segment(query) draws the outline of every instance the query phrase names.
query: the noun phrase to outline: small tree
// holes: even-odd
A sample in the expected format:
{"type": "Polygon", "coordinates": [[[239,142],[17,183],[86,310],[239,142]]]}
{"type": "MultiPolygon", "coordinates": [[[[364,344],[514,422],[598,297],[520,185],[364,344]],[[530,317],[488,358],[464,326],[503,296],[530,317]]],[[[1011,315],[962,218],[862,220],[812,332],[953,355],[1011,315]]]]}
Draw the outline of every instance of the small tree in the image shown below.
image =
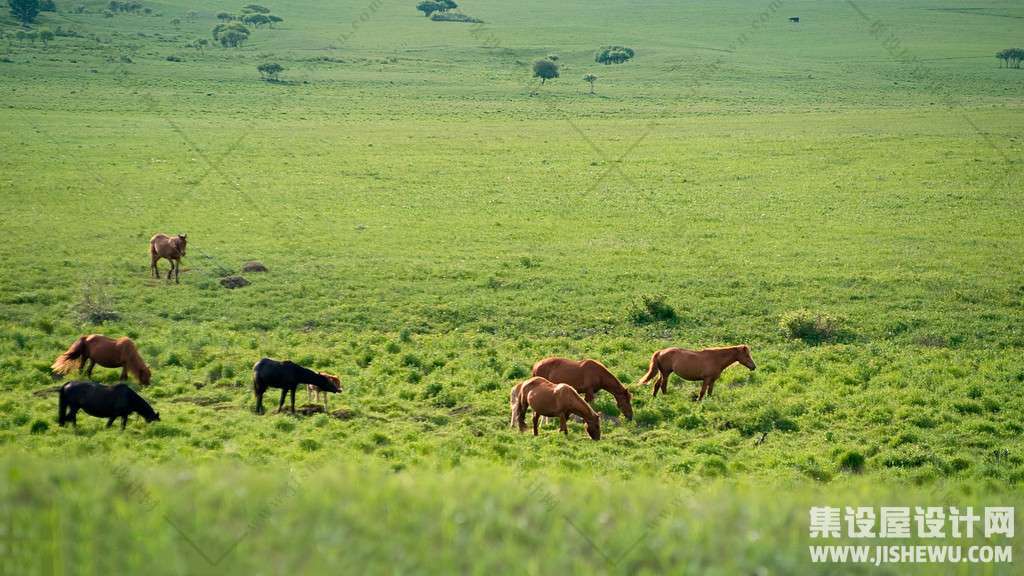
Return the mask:
{"type": "Polygon", "coordinates": [[[235,15],[225,12],[220,12],[216,14],[216,18],[222,22],[227,22],[235,20],[235,15]]]}
{"type": "Polygon", "coordinates": [[[247,40],[250,34],[250,30],[243,25],[237,22],[233,22],[225,24],[219,24],[212,29],[212,38],[217,41],[224,47],[237,47],[247,40]]]}
{"type": "Polygon", "coordinates": [[[284,69],[279,63],[263,63],[257,67],[263,79],[266,80],[276,81],[278,76],[284,69]]]}
{"type": "Polygon", "coordinates": [[[8,0],[11,14],[20,21],[23,25],[27,25],[33,22],[40,12],[39,0],[8,0]]]}
{"type": "Polygon", "coordinates": [[[265,14],[270,13],[270,9],[260,5],[254,4],[250,4],[243,7],[242,11],[245,13],[256,13],[265,14]]]}
{"type": "Polygon", "coordinates": [[[48,47],[48,43],[55,38],[54,32],[45,28],[43,28],[38,31],[38,35],[40,39],[43,43],[44,47],[48,47]]]}
{"type": "Polygon", "coordinates": [[[273,28],[275,23],[283,22],[284,19],[278,16],[272,14],[268,14],[267,17],[269,24],[270,28],[273,28]]]}
{"type": "Polygon", "coordinates": [[[534,62],[532,69],[533,69],[533,77],[540,77],[543,85],[547,79],[559,78],[559,67],[557,63],[547,59],[541,59],[534,62]]]}
{"type": "Polygon", "coordinates": [[[444,5],[440,2],[433,0],[422,0],[416,7],[417,10],[423,12],[425,17],[430,17],[435,12],[440,12],[445,11],[444,5]]]}
{"type": "Polygon", "coordinates": [[[1024,49],[1014,48],[1008,48],[998,52],[996,55],[997,58],[1003,61],[1003,65],[1006,67],[1020,68],[1021,61],[1024,60],[1024,49]]]}
{"type": "Polygon", "coordinates": [[[241,18],[243,23],[252,25],[258,28],[259,27],[270,22],[269,18],[265,15],[261,13],[257,13],[253,14],[249,14],[241,18]]]}
{"type": "Polygon", "coordinates": [[[586,74],[583,78],[584,81],[590,84],[590,93],[594,95],[594,84],[597,80],[597,76],[593,74],[586,74]]]}
{"type": "Polygon", "coordinates": [[[633,58],[636,52],[631,48],[620,46],[604,46],[598,50],[595,56],[595,61],[606,65],[623,63],[633,58]]]}

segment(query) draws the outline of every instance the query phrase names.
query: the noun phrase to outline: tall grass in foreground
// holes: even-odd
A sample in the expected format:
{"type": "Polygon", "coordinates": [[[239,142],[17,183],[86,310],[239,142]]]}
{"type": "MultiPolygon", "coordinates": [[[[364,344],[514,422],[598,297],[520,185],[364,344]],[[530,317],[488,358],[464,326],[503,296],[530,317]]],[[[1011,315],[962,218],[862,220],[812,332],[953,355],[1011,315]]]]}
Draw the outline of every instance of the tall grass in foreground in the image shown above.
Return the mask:
{"type": "MultiPolygon", "coordinates": [[[[1024,504],[1020,494],[989,487],[949,484],[926,489],[890,488],[858,482],[826,486],[795,484],[770,486],[720,482],[687,486],[648,479],[609,481],[597,476],[551,477],[487,467],[445,472],[391,472],[344,463],[314,469],[217,466],[137,468],[93,460],[62,464],[15,456],[0,463],[0,510],[3,514],[4,573],[33,574],[136,574],[435,573],[514,574],[581,573],[764,574],[889,573],[1014,574],[1014,564],[894,566],[812,564],[806,546],[837,541],[808,540],[809,506],[983,506],[1024,504]]],[[[928,544],[1013,544],[999,536],[990,539],[921,541],[928,544]]],[[[907,544],[915,541],[871,540],[853,543],[907,544]]]]}

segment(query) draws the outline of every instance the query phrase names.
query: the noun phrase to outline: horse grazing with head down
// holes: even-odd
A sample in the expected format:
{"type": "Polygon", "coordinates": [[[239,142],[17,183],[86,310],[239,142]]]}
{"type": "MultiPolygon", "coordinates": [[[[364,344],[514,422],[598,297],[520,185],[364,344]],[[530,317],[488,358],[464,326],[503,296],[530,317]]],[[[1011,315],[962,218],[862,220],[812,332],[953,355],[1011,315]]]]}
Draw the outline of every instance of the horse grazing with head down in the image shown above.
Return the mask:
{"type": "Polygon", "coordinates": [[[180,259],[186,255],[187,235],[183,234],[172,236],[159,233],[151,237],[150,244],[151,268],[155,278],[160,278],[157,262],[163,257],[170,262],[171,266],[166,278],[169,280],[173,271],[177,284],[180,268],[180,259]]]}
{"type": "Polygon", "coordinates": [[[121,429],[125,429],[128,416],[137,412],[147,422],[160,421],[159,415],[147,402],[126,384],[107,386],[92,382],[80,381],[72,381],[63,385],[59,392],[58,411],[58,422],[61,427],[68,422],[77,427],[77,413],[80,409],[92,416],[108,419],[107,427],[109,428],[117,418],[121,418],[121,429]]]}
{"type": "Polygon", "coordinates": [[[667,382],[673,372],[687,381],[701,381],[702,385],[697,399],[698,401],[712,394],[715,382],[726,368],[737,362],[754,371],[756,367],[747,344],[729,347],[711,348],[696,351],[678,348],[668,348],[657,351],[653,355],[647,372],[637,384],[645,384],[658,374],[658,379],[655,383],[653,396],[657,396],[659,388],[667,394],[667,382]]]}
{"type": "Polygon", "coordinates": [[[609,392],[615,399],[617,406],[628,421],[633,419],[633,411],[631,403],[631,394],[611,372],[602,364],[594,360],[586,359],[578,361],[559,357],[551,357],[540,360],[532,366],[532,375],[543,377],[552,382],[567,383],[583,396],[587,403],[592,403],[596,393],[602,390],[609,392]]]}
{"type": "Polygon", "coordinates": [[[98,334],[92,334],[78,339],[61,355],[55,361],[52,366],[54,374],[65,375],[73,369],[77,361],[80,373],[88,360],[89,364],[86,374],[90,377],[96,364],[110,368],[122,367],[121,380],[126,380],[129,372],[143,385],[149,385],[152,372],[142,359],[133,341],[126,337],[114,339],[98,334]]]}
{"type": "Polygon", "coordinates": [[[287,396],[290,391],[291,401],[291,412],[295,414],[295,398],[296,390],[299,384],[311,384],[321,391],[336,393],[341,391],[340,380],[335,376],[321,372],[313,371],[288,361],[278,361],[267,358],[263,358],[253,366],[253,385],[257,402],[256,411],[258,415],[263,413],[263,396],[268,388],[274,388],[281,389],[280,403],[277,412],[281,412],[287,396]]]}
{"type": "Polygon", "coordinates": [[[541,416],[556,417],[560,418],[560,430],[568,436],[567,422],[569,415],[574,414],[581,417],[585,421],[588,434],[594,440],[600,440],[600,417],[573,387],[567,384],[556,384],[542,377],[535,377],[513,387],[510,394],[510,404],[511,412],[510,427],[519,427],[520,433],[526,429],[525,414],[528,407],[533,409],[534,413],[532,422],[534,435],[538,435],[538,421],[541,416]]]}

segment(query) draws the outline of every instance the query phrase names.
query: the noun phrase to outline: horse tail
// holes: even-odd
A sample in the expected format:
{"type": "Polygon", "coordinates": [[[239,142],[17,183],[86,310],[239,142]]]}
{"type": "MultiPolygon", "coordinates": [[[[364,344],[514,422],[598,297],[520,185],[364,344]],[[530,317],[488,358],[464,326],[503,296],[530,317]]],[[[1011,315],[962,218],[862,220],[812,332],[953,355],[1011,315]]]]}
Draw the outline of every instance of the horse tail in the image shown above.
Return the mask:
{"type": "Polygon", "coordinates": [[[58,408],[58,422],[60,426],[64,425],[67,418],[68,404],[66,396],[66,388],[69,384],[65,384],[59,391],[58,408]]]}
{"type": "Polygon", "coordinates": [[[71,345],[66,352],[60,355],[55,361],[51,367],[54,374],[59,375],[65,375],[73,370],[76,360],[81,366],[88,356],[88,352],[86,342],[86,337],[82,336],[71,345]]]}
{"type": "Polygon", "coordinates": [[[651,358],[648,370],[644,376],[635,385],[642,385],[648,383],[654,376],[657,371],[658,373],[658,363],[660,351],[655,351],[651,358]]]}
{"type": "Polygon", "coordinates": [[[513,428],[517,427],[518,422],[524,419],[525,411],[525,404],[522,392],[522,384],[517,384],[512,390],[510,394],[510,408],[511,412],[510,427],[513,428]]]}

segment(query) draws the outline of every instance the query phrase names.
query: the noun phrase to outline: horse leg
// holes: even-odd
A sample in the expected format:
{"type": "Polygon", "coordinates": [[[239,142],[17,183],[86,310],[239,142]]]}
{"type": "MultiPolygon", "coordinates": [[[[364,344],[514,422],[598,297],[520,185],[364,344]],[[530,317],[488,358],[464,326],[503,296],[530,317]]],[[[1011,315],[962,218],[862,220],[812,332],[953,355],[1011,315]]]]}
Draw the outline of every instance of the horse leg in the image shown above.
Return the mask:
{"type": "Polygon", "coordinates": [[[704,378],[697,400],[698,401],[702,401],[706,395],[711,385],[713,384],[714,380],[713,378],[704,378]]]}
{"type": "Polygon", "coordinates": [[[538,428],[538,424],[540,416],[539,414],[535,412],[532,419],[534,436],[538,436],[539,434],[538,428]]]}
{"type": "Polygon", "coordinates": [[[707,396],[709,396],[709,397],[713,394],[714,386],[717,381],[718,376],[714,376],[716,377],[710,379],[710,382],[708,388],[708,392],[707,396]]]}
{"type": "Polygon", "coordinates": [[[287,389],[282,389],[279,405],[278,410],[277,408],[277,413],[280,413],[283,409],[284,404],[288,393],[287,389]]]}
{"type": "Polygon", "coordinates": [[[157,263],[160,257],[156,254],[152,254],[151,259],[151,270],[153,274],[154,278],[160,279],[157,263]]]}
{"type": "Polygon", "coordinates": [[[86,370],[86,374],[91,380],[93,368],[95,367],[95,360],[94,360],[90,358],[89,361],[89,365],[87,369],[86,370]]]}
{"type": "Polygon", "coordinates": [[[179,283],[180,263],[180,259],[178,259],[174,268],[175,274],[175,280],[176,284],[179,283]]]}
{"type": "Polygon", "coordinates": [[[67,419],[72,423],[73,427],[77,428],[77,413],[80,407],[76,406],[73,406],[70,411],[68,415],[67,419]]]}
{"type": "Polygon", "coordinates": [[[263,392],[256,392],[256,414],[263,414],[264,411],[263,406],[263,392]]]}
{"type": "Polygon", "coordinates": [[[121,381],[127,381],[128,376],[127,369],[127,363],[124,367],[123,365],[122,372],[120,378],[121,381]]]}
{"type": "Polygon", "coordinates": [[[567,421],[567,415],[564,413],[560,415],[560,431],[564,433],[568,436],[567,421]]]}
{"type": "Polygon", "coordinates": [[[292,388],[290,392],[290,397],[291,413],[295,415],[295,404],[296,388],[292,388]]]}
{"type": "Polygon", "coordinates": [[[584,398],[585,400],[588,404],[592,404],[594,398],[594,394],[593,391],[589,391],[584,394],[584,398]]]}
{"type": "Polygon", "coordinates": [[[107,422],[106,428],[108,428],[112,427],[113,424],[117,417],[116,416],[108,419],[108,424],[107,422]]]}
{"type": "Polygon", "coordinates": [[[128,418],[128,415],[125,415],[121,417],[121,431],[125,430],[128,418]]]}

